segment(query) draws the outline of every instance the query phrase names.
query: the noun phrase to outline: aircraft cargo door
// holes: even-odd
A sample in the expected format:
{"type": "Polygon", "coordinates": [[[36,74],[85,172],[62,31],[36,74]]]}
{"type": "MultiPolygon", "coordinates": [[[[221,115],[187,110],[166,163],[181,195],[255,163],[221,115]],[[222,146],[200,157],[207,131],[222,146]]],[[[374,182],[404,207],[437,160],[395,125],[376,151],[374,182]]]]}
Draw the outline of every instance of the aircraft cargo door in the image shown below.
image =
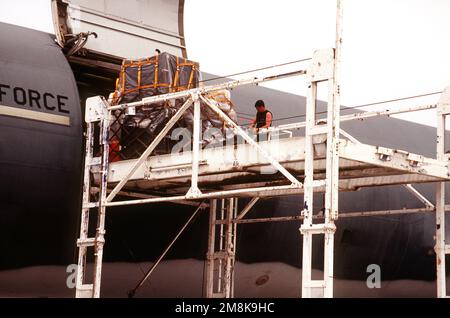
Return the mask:
{"type": "Polygon", "coordinates": [[[184,0],[95,0],[52,0],[52,11],[56,37],[60,46],[66,48],[66,54],[71,55],[78,52],[82,49],[103,56],[111,56],[132,59],[153,55],[156,49],[180,56],[186,57],[183,23],[184,0]]]}

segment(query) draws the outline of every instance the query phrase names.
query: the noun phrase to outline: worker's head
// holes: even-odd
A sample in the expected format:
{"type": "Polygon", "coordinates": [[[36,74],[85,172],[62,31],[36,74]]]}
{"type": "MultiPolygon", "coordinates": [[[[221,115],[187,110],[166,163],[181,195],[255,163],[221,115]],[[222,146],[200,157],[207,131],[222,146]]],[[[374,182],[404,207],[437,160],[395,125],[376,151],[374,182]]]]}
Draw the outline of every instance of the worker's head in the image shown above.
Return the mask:
{"type": "Polygon", "coordinates": [[[255,107],[258,112],[262,112],[265,111],[265,105],[263,100],[257,100],[255,104],[255,107]]]}

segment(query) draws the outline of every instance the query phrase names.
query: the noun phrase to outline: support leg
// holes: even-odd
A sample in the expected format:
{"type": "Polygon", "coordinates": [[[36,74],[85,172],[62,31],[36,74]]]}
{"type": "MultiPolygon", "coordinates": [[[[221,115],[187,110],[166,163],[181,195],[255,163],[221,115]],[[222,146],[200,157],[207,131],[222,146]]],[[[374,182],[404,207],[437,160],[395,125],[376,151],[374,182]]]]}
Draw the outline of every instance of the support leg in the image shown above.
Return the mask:
{"type": "MultiPolygon", "coordinates": [[[[89,209],[88,205],[90,201],[90,175],[92,158],[93,140],[93,123],[87,123],[86,139],[85,160],[83,191],[83,197],[80,227],[80,234],[78,242],[82,242],[88,239],[89,217],[89,209]]],[[[76,283],[76,298],[83,298],[92,297],[92,285],[88,284],[84,284],[86,268],[86,264],[87,246],[77,244],[79,247],[77,274],[76,283]]]]}
{"type": "MultiPolygon", "coordinates": [[[[436,260],[437,286],[437,297],[442,298],[447,296],[446,291],[446,271],[445,256],[446,256],[445,245],[445,182],[441,182],[436,184],[436,242],[435,246],[436,260]]],[[[446,112],[444,112],[444,107],[440,106],[444,103],[441,102],[438,106],[437,123],[437,154],[436,156],[438,160],[445,160],[445,126],[446,112]]]]}
{"type": "Polygon", "coordinates": [[[216,219],[217,199],[211,199],[210,202],[209,228],[208,235],[208,246],[206,270],[205,284],[204,293],[207,298],[213,298],[214,267],[214,255],[215,247],[216,239],[215,241],[216,233],[216,219]]]}
{"type": "Polygon", "coordinates": [[[446,291],[446,279],[445,240],[445,200],[444,202],[445,194],[445,182],[439,182],[436,187],[436,243],[435,247],[436,257],[437,287],[437,297],[442,298],[447,296],[446,291]]]}
{"type": "Polygon", "coordinates": [[[102,153],[102,162],[101,179],[99,204],[97,220],[97,225],[95,241],[95,249],[94,260],[95,264],[94,273],[93,298],[100,298],[101,278],[102,272],[103,250],[105,242],[105,222],[106,214],[107,192],[107,185],[109,165],[109,121],[111,115],[109,111],[102,121],[102,137],[101,141],[102,153]]]}

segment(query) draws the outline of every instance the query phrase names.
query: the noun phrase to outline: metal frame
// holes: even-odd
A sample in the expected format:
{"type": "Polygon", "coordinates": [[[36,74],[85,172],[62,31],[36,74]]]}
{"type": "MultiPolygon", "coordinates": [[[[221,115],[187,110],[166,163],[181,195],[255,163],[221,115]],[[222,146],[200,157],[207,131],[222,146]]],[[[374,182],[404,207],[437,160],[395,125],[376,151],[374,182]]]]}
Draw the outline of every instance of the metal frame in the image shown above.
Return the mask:
{"type": "MultiPolygon", "coordinates": [[[[398,150],[361,144],[356,138],[339,129],[338,122],[337,104],[332,92],[336,88],[333,84],[334,73],[326,73],[323,68],[331,69],[327,63],[335,63],[333,50],[317,51],[308,74],[311,81],[308,99],[305,138],[292,137],[288,139],[282,151],[291,151],[293,143],[304,142],[304,154],[293,158],[294,162],[304,161],[305,180],[303,184],[277,160],[280,156],[275,156],[263,146],[264,142],[257,143],[215,106],[214,101],[199,93],[190,95],[167,126],[149,146],[142,156],[126,166],[118,183],[112,189],[107,187],[114,169],[121,169],[120,164],[108,162],[108,137],[111,108],[105,100],[99,97],[89,99],[87,103],[86,120],[87,124],[85,169],[82,217],[79,241],[79,270],[77,274],[77,297],[99,297],[105,229],[104,225],[106,208],[111,206],[165,202],[179,202],[184,204],[202,199],[210,199],[210,219],[205,296],[210,297],[232,297],[237,225],[257,222],[304,221],[300,229],[304,237],[302,297],[322,296],[333,297],[333,245],[337,216],[337,194],[340,189],[354,190],[361,186],[375,186],[385,184],[404,184],[426,207],[417,209],[345,213],[340,217],[356,217],[410,213],[426,213],[436,211],[437,219],[436,248],[437,257],[438,293],[439,297],[445,296],[445,264],[441,262],[450,248],[445,244],[443,214],[449,208],[443,204],[444,193],[442,184],[449,179],[448,161],[443,149],[444,127],[444,117],[449,113],[450,88],[446,90],[437,106],[439,116],[437,159],[428,158],[398,150]],[[223,120],[249,143],[238,147],[251,147],[258,151],[264,163],[274,166],[289,184],[273,185],[255,183],[251,188],[235,187],[231,185],[228,189],[203,193],[199,188],[201,155],[204,151],[195,146],[191,154],[191,186],[185,194],[160,197],[144,191],[137,193],[122,188],[129,183],[141,178],[146,182],[152,181],[140,174],[139,167],[152,161],[148,157],[158,142],[182,114],[193,104],[198,106],[194,130],[199,131],[199,107],[209,107],[221,116],[223,120]],[[277,218],[243,219],[259,199],[266,196],[283,196],[304,192],[303,215],[277,218]],[[322,234],[325,240],[325,268],[323,280],[311,280],[312,236],[322,234]],[[326,124],[318,124],[315,115],[317,83],[327,81],[329,85],[330,97],[326,124]],[[436,207],[408,183],[412,182],[439,182],[436,207]],[[95,247],[93,283],[85,283],[86,257],[88,247],[95,247]],[[314,192],[325,192],[325,215],[314,214],[312,202],[314,192]],[[98,209],[96,237],[88,236],[90,209],[98,209]],[[93,157],[95,125],[101,128],[99,144],[102,157],[93,157]],[[244,209],[237,214],[236,196],[253,197],[244,209]],[[139,198],[128,200],[113,201],[116,194],[139,198]],[[219,219],[216,212],[217,198],[221,198],[219,219]],[[91,176],[97,176],[97,185],[91,185],[91,176]],[[90,202],[91,194],[98,196],[97,202],[90,202]],[[343,134],[348,140],[339,139],[339,134],[343,134]],[[344,170],[346,166],[354,168],[348,171],[344,170]],[[353,167],[351,162],[358,163],[353,167]],[[323,151],[321,157],[316,156],[323,151]]],[[[163,170],[178,169],[181,165],[174,163],[173,167],[167,166],[163,170]]],[[[396,112],[408,112],[411,107],[396,112]]],[[[200,143],[197,136],[195,143],[200,143]]]]}
{"type": "MultiPolygon", "coordinates": [[[[445,205],[445,182],[438,182],[436,186],[436,243],[435,247],[436,257],[437,287],[437,296],[440,298],[448,297],[446,287],[446,255],[450,253],[450,245],[446,244],[446,239],[445,214],[446,210],[445,205]]],[[[450,87],[447,87],[443,92],[437,106],[438,106],[437,115],[437,145],[436,156],[437,160],[448,162],[449,158],[445,153],[445,140],[446,118],[450,113],[450,87]]]]}
{"type": "MultiPolygon", "coordinates": [[[[402,186],[404,186],[406,190],[407,190],[418,199],[428,208],[434,209],[435,207],[428,199],[415,188],[410,184],[406,184],[402,186]]],[[[341,129],[340,131],[341,135],[345,136],[347,138],[352,142],[356,144],[361,144],[361,142],[351,135],[345,131],[341,129]]]]}
{"type": "Polygon", "coordinates": [[[145,99],[141,102],[111,107],[103,97],[93,97],[88,99],[86,105],[86,116],[85,120],[87,124],[82,216],[80,232],[80,238],[76,241],[79,248],[79,256],[76,289],[76,297],[100,297],[101,276],[105,228],[106,207],[110,206],[203,199],[219,197],[229,197],[223,200],[222,210],[226,204],[226,226],[220,223],[221,231],[219,253],[213,255],[222,255],[219,261],[219,266],[224,273],[219,275],[220,283],[219,294],[230,298],[233,294],[233,276],[236,223],[230,222],[237,217],[237,199],[232,196],[251,193],[256,195],[275,194],[302,188],[302,184],[276,160],[214,104],[215,102],[204,95],[209,92],[248,84],[255,84],[288,76],[303,75],[306,71],[300,71],[268,78],[229,82],[229,83],[158,96],[145,99]],[[292,183],[287,186],[263,187],[213,192],[204,194],[199,190],[198,186],[200,139],[200,104],[201,100],[215,112],[231,127],[252,146],[292,183]],[[185,195],[166,197],[153,197],[135,200],[121,201],[112,201],[130,179],[145,162],[152,151],[193,103],[194,105],[194,117],[191,186],[185,195]],[[108,189],[109,155],[109,136],[111,112],[119,108],[130,108],[139,107],[154,102],[178,99],[183,97],[188,97],[183,104],[137,160],[133,164],[126,174],[112,190],[108,189]],[[92,284],[85,283],[87,247],[94,247],[94,271],[92,284]],[[90,209],[97,209],[97,227],[95,237],[89,239],[89,215],[90,209]],[[100,178],[100,184],[96,191],[99,198],[97,202],[91,202],[91,175],[97,173],[100,178]],[[94,142],[94,125],[99,125],[101,129],[100,140],[99,140],[101,156],[93,158],[94,142]],[[96,168],[100,165],[100,172],[96,168]]]}
{"type": "Polygon", "coordinates": [[[140,102],[111,106],[101,97],[88,98],[86,106],[86,150],[80,235],[78,240],[79,254],[76,290],[76,297],[100,297],[100,290],[106,209],[110,207],[161,202],[175,202],[186,203],[209,199],[210,214],[208,246],[204,289],[206,297],[234,297],[234,269],[236,246],[237,225],[247,223],[303,220],[300,229],[303,236],[302,297],[333,297],[334,235],[338,218],[338,200],[339,190],[354,190],[363,186],[376,186],[388,184],[402,184],[424,204],[425,208],[387,211],[341,213],[341,217],[361,217],[365,216],[436,212],[437,297],[446,297],[445,278],[445,255],[450,253],[450,246],[445,243],[445,211],[450,209],[445,203],[445,182],[450,180],[448,157],[445,153],[445,117],[450,114],[450,87],[445,90],[438,104],[407,108],[393,111],[373,112],[340,116],[340,91],[339,80],[342,37],[342,9],[341,0],[337,0],[338,4],[335,48],[315,51],[309,69],[275,76],[237,81],[145,98],[140,102]],[[286,125],[268,129],[269,132],[290,130],[305,127],[305,138],[290,137],[279,152],[290,155],[282,163],[280,155],[270,150],[271,137],[265,142],[255,142],[251,136],[228,117],[207,94],[210,92],[306,74],[309,82],[306,112],[306,122],[286,125]],[[340,122],[435,108],[438,112],[437,141],[437,154],[435,159],[399,150],[362,144],[355,138],[340,129],[340,122]],[[204,173],[209,160],[201,159],[205,151],[200,148],[201,107],[207,107],[218,115],[235,134],[241,136],[247,144],[232,149],[234,157],[242,148],[251,147],[259,156],[257,160],[248,160],[245,170],[240,166],[227,167],[217,173],[220,181],[220,175],[233,176],[249,172],[249,167],[259,168],[270,165],[279,172],[268,181],[254,181],[244,184],[221,185],[210,192],[203,186],[204,177],[215,172],[204,173]],[[111,112],[118,109],[136,108],[155,103],[179,99],[185,100],[176,113],[139,158],[125,163],[109,163],[109,147],[108,141],[111,112]],[[142,169],[143,165],[148,167],[156,161],[149,157],[158,144],[193,103],[194,110],[193,149],[189,154],[189,162],[173,162],[163,167],[152,167],[161,174],[156,177],[146,176],[142,169]],[[243,219],[261,197],[272,196],[283,196],[304,193],[301,215],[273,218],[243,219]],[[190,171],[182,176],[190,181],[188,189],[169,190],[163,198],[141,188],[136,192],[132,185],[140,182],[144,184],[166,179],[177,179],[173,172],[181,167],[190,171]],[[322,235],[324,239],[324,277],[320,280],[312,280],[312,235],[322,235]],[[321,82],[328,85],[327,117],[324,121],[316,119],[317,87],[321,82]],[[411,186],[411,182],[437,182],[436,206],[411,186]],[[86,283],[86,256],[88,247],[94,247],[94,271],[92,283],[86,283]],[[319,192],[324,192],[325,204],[323,215],[313,208],[313,195],[319,192]],[[89,215],[91,209],[97,209],[97,226],[95,236],[89,237],[89,215]],[[100,157],[94,157],[94,127],[100,127],[100,157]],[[250,202],[238,213],[237,197],[251,197],[250,202]],[[117,194],[138,198],[129,200],[115,200],[117,194]],[[296,177],[304,172],[303,183],[296,177]],[[340,139],[340,133],[349,140],[340,139]],[[120,176],[116,181],[117,169],[120,176]]]}

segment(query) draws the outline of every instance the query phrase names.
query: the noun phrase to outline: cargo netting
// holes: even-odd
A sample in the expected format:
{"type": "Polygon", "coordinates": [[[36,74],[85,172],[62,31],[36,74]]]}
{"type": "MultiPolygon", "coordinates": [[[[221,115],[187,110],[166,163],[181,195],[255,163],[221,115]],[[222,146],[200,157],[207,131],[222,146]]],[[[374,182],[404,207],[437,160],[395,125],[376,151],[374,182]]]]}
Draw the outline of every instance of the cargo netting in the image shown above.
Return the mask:
{"type": "MultiPolygon", "coordinates": [[[[199,87],[200,79],[199,64],[183,58],[166,53],[162,53],[151,57],[135,60],[124,60],[122,64],[119,77],[116,82],[116,91],[110,95],[110,101],[112,105],[124,104],[139,101],[147,97],[190,89],[199,87]]],[[[184,103],[186,99],[179,99],[137,107],[134,113],[124,109],[114,111],[110,134],[110,160],[114,161],[138,158],[145,150],[171,118],[184,103]]],[[[223,121],[207,105],[201,104],[202,133],[202,147],[220,139],[217,133],[208,133],[208,131],[222,132],[221,138],[226,138],[229,134],[223,121]]],[[[172,132],[178,128],[184,128],[192,133],[193,123],[193,106],[191,106],[154,151],[153,154],[163,154],[170,153],[174,145],[178,142],[177,138],[172,139],[172,132]]],[[[209,94],[209,98],[214,100],[221,110],[225,112],[236,123],[237,117],[227,89],[209,94]]]]}

